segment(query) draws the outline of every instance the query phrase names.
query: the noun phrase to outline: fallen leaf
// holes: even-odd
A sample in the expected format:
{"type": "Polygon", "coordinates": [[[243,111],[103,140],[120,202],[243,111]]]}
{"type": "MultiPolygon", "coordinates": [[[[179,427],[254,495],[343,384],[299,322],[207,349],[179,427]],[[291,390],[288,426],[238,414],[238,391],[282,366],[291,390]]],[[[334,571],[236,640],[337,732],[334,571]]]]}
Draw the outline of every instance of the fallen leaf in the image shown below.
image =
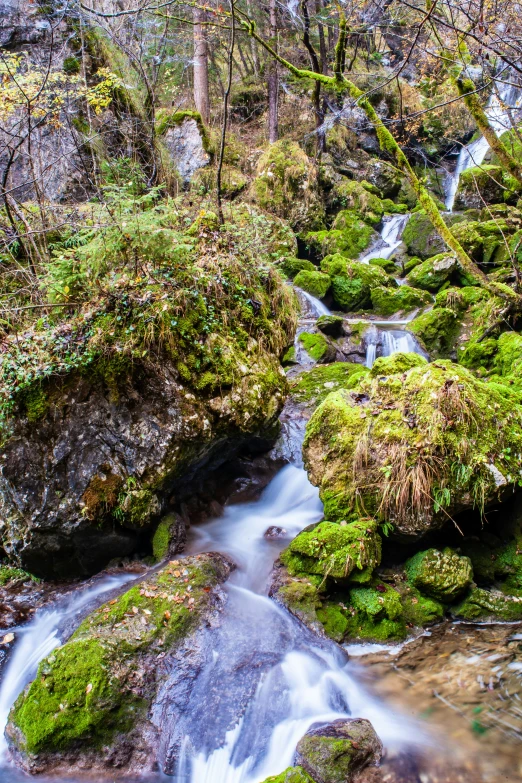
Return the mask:
{"type": "Polygon", "coordinates": [[[166,610],[164,614],[165,617],[168,621],[171,617],[171,612],[168,610],[166,610]]]}

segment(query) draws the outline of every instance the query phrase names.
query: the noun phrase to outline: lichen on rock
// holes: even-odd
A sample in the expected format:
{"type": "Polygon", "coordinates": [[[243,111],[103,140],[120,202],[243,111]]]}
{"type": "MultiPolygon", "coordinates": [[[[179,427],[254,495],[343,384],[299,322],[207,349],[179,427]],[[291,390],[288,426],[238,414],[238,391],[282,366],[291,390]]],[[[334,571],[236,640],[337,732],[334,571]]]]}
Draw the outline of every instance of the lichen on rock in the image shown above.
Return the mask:
{"type": "Polygon", "coordinates": [[[410,584],[429,596],[439,601],[450,603],[456,600],[471,584],[473,576],[473,571],[470,558],[460,556],[448,548],[443,551],[432,549],[419,552],[406,562],[405,569],[410,584]]]}

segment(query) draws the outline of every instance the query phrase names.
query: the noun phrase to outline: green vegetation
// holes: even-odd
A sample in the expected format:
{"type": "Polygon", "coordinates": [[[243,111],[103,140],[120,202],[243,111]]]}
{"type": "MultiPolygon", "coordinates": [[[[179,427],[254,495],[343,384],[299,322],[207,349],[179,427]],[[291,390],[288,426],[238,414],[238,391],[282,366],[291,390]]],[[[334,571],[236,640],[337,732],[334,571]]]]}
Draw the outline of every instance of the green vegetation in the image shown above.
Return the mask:
{"type": "Polygon", "coordinates": [[[405,569],[409,583],[429,596],[441,602],[452,602],[470,586],[473,576],[473,570],[469,558],[459,556],[449,548],[441,552],[435,549],[431,549],[419,552],[405,563],[405,569]]]}
{"type": "Polygon", "coordinates": [[[315,297],[321,299],[327,294],[331,284],[331,279],[328,275],[318,271],[300,270],[294,280],[295,285],[311,294],[315,297]]]}
{"type": "Polygon", "coordinates": [[[299,336],[299,341],[312,359],[317,362],[325,361],[327,359],[331,349],[330,344],[323,334],[302,332],[299,336]]]}
{"type": "Polygon", "coordinates": [[[354,387],[363,375],[370,371],[362,365],[343,362],[336,362],[331,364],[319,366],[300,374],[291,384],[291,394],[297,400],[303,402],[312,402],[317,406],[333,389],[340,388],[350,389],[354,387]]]}
{"type": "Polygon", "coordinates": [[[264,783],[315,783],[302,767],[292,767],[289,768],[279,775],[270,777],[265,780],[264,783]]]}
{"type": "Polygon", "coordinates": [[[372,307],[372,290],[378,286],[391,287],[396,287],[395,281],[391,278],[379,267],[345,259],[341,254],[337,253],[325,257],[321,263],[321,269],[331,277],[331,291],[336,305],[345,312],[350,312],[362,309],[368,309],[372,307]]]}

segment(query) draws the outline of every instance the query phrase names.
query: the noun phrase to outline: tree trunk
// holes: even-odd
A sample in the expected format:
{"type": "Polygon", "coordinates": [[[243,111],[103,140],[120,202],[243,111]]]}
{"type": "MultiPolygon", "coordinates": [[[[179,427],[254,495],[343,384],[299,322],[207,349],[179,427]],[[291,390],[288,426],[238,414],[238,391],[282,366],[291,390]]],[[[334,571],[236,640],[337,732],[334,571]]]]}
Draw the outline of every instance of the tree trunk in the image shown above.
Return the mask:
{"type": "Polygon", "coordinates": [[[194,7],[194,63],[193,67],[194,79],[194,100],[196,108],[205,124],[209,123],[210,115],[209,87],[208,66],[208,46],[206,34],[206,29],[204,24],[205,18],[205,12],[201,9],[194,7]]]}
{"type": "MultiPolygon", "coordinates": [[[[278,112],[279,90],[279,84],[278,65],[276,59],[271,59],[269,66],[268,83],[268,101],[269,105],[268,128],[269,143],[275,143],[278,139],[278,112]]],[[[277,52],[277,25],[276,0],[270,0],[269,9],[270,39],[270,46],[277,52]]]]}

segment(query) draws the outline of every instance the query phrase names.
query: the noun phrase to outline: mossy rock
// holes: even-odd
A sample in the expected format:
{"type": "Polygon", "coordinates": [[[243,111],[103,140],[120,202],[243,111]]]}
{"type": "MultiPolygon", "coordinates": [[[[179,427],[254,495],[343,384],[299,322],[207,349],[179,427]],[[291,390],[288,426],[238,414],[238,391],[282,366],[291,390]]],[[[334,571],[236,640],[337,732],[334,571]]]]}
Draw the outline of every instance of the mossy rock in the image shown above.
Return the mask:
{"type": "Polygon", "coordinates": [[[23,581],[26,582],[32,582],[39,583],[38,579],[29,573],[22,569],[14,567],[10,565],[0,563],[0,586],[4,586],[11,583],[23,581]]]}
{"type": "Polygon", "coordinates": [[[397,275],[400,270],[392,259],[378,258],[374,258],[369,260],[369,264],[373,266],[378,266],[382,269],[388,274],[397,275]]]}
{"type": "Polygon", "coordinates": [[[338,254],[325,257],[321,264],[321,269],[331,277],[331,292],[337,306],[346,312],[356,311],[360,309],[369,309],[372,305],[371,297],[372,289],[378,286],[396,286],[395,281],[387,276],[381,268],[358,262],[349,260],[338,254]]]}
{"type": "Polygon", "coordinates": [[[325,521],[308,531],[304,531],[295,538],[281,556],[281,560],[292,576],[306,575],[311,574],[333,579],[346,579],[355,571],[362,571],[368,568],[373,569],[380,563],[382,542],[375,522],[369,520],[354,522],[350,524],[338,524],[325,521]]]}
{"type": "Polygon", "coordinates": [[[454,311],[443,307],[432,310],[418,316],[407,325],[407,330],[416,337],[431,358],[447,357],[453,350],[459,329],[459,321],[454,311]]]}
{"type": "Polygon", "coordinates": [[[474,586],[459,604],[452,607],[452,614],[457,618],[473,622],[482,622],[492,620],[517,621],[522,619],[522,597],[506,595],[498,591],[487,590],[474,586]]]}
{"type": "Polygon", "coordinates": [[[317,271],[317,269],[312,262],[294,257],[290,256],[286,256],[277,264],[287,277],[293,280],[299,272],[303,271],[312,272],[317,271]]]}
{"type": "Polygon", "coordinates": [[[317,406],[333,389],[340,388],[350,389],[354,387],[359,381],[362,376],[368,374],[369,370],[364,365],[346,362],[336,362],[331,364],[319,366],[300,374],[295,381],[291,383],[291,392],[293,397],[300,402],[312,402],[317,406]]]}
{"type": "Polygon", "coordinates": [[[41,762],[47,754],[69,750],[110,746],[116,735],[129,732],[138,721],[143,718],[154,699],[163,677],[145,673],[154,659],[153,672],[160,672],[155,662],[160,652],[172,650],[190,635],[215,606],[214,588],[227,578],[231,566],[221,555],[207,554],[172,563],[129,590],[117,599],[105,604],[87,617],[66,644],[54,651],[41,662],[35,679],[18,698],[10,714],[7,732],[10,743],[24,754],[39,754],[41,762]],[[135,684],[139,680],[141,696],[137,696],[135,684]]]}
{"type": "MultiPolygon", "coordinates": [[[[332,196],[333,201],[339,209],[346,209],[357,213],[364,221],[372,226],[378,225],[383,217],[384,209],[381,199],[374,193],[365,188],[363,184],[352,180],[344,179],[333,187],[332,196]]],[[[344,228],[340,224],[337,228],[344,228]]]]}
{"type": "Polygon", "coordinates": [[[304,332],[299,335],[299,341],[312,359],[318,363],[326,363],[335,359],[335,348],[327,339],[324,335],[317,333],[310,333],[304,332]]]}
{"type": "Polygon", "coordinates": [[[412,256],[405,262],[404,267],[404,271],[406,274],[413,270],[417,266],[422,263],[422,259],[417,256],[412,256]]]}
{"type": "Polygon", "coordinates": [[[388,357],[380,357],[376,359],[370,371],[370,375],[375,378],[379,377],[404,373],[415,367],[420,367],[427,364],[427,360],[419,354],[398,352],[388,357]]]}
{"type": "MultiPolygon", "coordinates": [[[[239,168],[225,163],[222,168],[221,181],[221,192],[223,197],[227,199],[233,199],[248,187],[249,183],[249,179],[239,168]]],[[[214,193],[217,186],[217,171],[215,167],[210,168],[208,167],[198,171],[192,179],[191,184],[192,189],[203,195],[214,193]]]]}
{"type": "Polygon", "coordinates": [[[330,276],[319,271],[303,270],[296,275],[294,281],[295,285],[311,294],[315,297],[321,299],[327,294],[330,288],[331,282],[330,276]]]}
{"type": "Polygon", "coordinates": [[[443,620],[445,613],[445,607],[442,602],[429,597],[418,590],[407,582],[398,581],[396,588],[399,593],[402,607],[403,617],[407,627],[424,628],[439,622],[443,620]]]}
{"type": "Polygon", "coordinates": [[[325,726],[313,728],[299,741],[296,751],[296,762],[319,783],[351,783],[355,775],[367,766],[378,766],[383,752],[382,744],[369,721],[365,719],[341,719],[325,726]]]}
{"type": "Polygon", "coordinates": [[[270,777],[265,780],[264,783],[316,783],[306,772],[302,767],[290,767],[279,775],[270,777]]]}
{"type": "Polygon", "coordinates": [[[457,260],[455,256],[451,254],[444,253],[428,259],[420,264],[416,265],[407,275],[407,281],[410,286],[431,292],[437,292],[445,282],[451,279],[458,269],[457,260]]]}
{"type": "Polygon", "coordinates": [[[282,139],[268,147],[258,161],[257,172],[250,191],[253,200],[263,208],[276,215],[289,221],[295,231],[321,229],[324,221],[324,208],[319,192],[317,170],[315,165],[297,143],[287,139],[282,139]]]}
{"type": "Polygon", "coordinates": [[[344,319],[340,316],[332,315],[322,315],[317,319],[316,324],[317,328],[323,333],[329,336],[338,337],[342,334],[344,319]]]}
{"type": "Polygon", "coordinates": [[[359,216],[357,212],[349,210],[342,210],[337,216],[330,230],[311,232],[306,235],[306,242],[313,252],[320,258],[330,254],[338,253],[349,259],[355,259],[375,241],[380,237],[375,230],[359,216]]]}
{"type": "Polygon", "coordinates": [[[520,187],[515,179],[504,172],[502,167],[489,164],[483,164],[478,167],[471,167],[460,174],[458,187],[455,199],[455,209],[483,208],[484,202],[488,204],[495,204],[513,198],[515,193],[520,187]]]}
{"type": "Polygon", "coordinates": [[[519,482],[519,455],[522,444],[522,414],[517,395],[506,387],[495,387],[474,377],[470,371],[449,361],[439,360],[431,364],[423,364],[398,375],[363,376],[354,390],[334,390],[316,409],[308,423],[303,451],[310,480],[319,488],[326,518],[333,521],[348,520],[362,514],[393,524],[396,532],[416,536],[441,526],[456,509],[482,508],[498,499],[503,491],[519,482]]]}
{"type": "Polygon", "coordinates": [[[384,316],[391,315],[400,312],[407,313],[420,308],[425,307],[431,302],[431,297],[427,292],[416,289],[406,285],[402,285],[395,289],[389,287],[377,286],[371,289],[371,294],[372,308],[377,313],[384,316]]]}
{"type": "Polygon", "coordinates": [[[406,245],[409,255],[420,257],[422,259],[426,259],[445,251],[446,245],[434,227],[426,213],[422,210],[414,213],[410,218],[404,229],[402,236],[402,240],[406,245]]]}
{"type": "Polygon", "coordinates": [[[405,569],[409,583],[425,594],[441,602],[452,603],[470,586],[473,578],[473,571],[470,558],[459,556],[449,548],[442,551],[431,549],[419,552],[405,563],[405,569]]]}

